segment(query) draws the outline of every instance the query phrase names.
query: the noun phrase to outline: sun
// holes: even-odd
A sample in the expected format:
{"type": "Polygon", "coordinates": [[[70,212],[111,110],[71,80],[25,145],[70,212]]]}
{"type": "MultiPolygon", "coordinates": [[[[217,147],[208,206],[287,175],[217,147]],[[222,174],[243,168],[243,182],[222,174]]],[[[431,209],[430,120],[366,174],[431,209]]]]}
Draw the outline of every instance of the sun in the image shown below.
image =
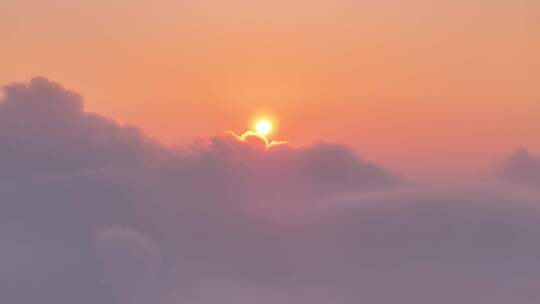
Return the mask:
{"type": "Polygon", "coordinates": [[[270,133],[275,132],[275,126],[274,121],[268,118],[268,116],[258,116],[258,118],[252,121],[253,124],[251,128],[239,135],[234,132],[229,130],[228,133],[234,137],[241,142],[245,142],[248,144],[259,143],[257,144],[263,143],[267,149],[269,149],[275,146],[288,144],[288,142],[283,140],[273,140],[269,139],[270,133]]]}
{"type": "Polygon", "coordinates": [[[273,126],[271,121],[267,119],[260,119],[256,121],[255,125],[255,129],[256,133],[257,133],[264,136],[268,135],[272,130],[273,126]]]}

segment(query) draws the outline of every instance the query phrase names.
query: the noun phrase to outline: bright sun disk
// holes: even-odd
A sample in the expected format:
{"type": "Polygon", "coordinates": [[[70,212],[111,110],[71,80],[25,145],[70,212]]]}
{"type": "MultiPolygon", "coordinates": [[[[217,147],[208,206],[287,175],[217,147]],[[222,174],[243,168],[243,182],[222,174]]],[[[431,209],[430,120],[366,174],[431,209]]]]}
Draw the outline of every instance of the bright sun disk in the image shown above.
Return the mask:
{"type": "Polygon", "coordinates": [[[269,120],[265,119],[261,119],[257,121],[255,125],[255,130],[257,133],[265,136],[269,134],[272,130],[272,124],[269,120]]]}

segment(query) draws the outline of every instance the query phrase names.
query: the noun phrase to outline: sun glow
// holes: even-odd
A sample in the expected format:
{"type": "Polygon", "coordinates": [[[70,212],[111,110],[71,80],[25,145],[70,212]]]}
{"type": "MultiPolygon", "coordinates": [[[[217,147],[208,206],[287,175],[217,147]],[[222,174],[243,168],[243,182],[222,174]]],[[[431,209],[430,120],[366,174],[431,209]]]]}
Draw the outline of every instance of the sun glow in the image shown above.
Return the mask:
{"type": "Polygon", "coordinates": [[[234,137],[241,142],[245,142],[249,143],[260,142],[264,143],[266,148],[270,148],[277,145],[281,145],[288,144],[288,141],[272,140],[268,140],[268,135],[274,131],[274,127],[273,123],[270,119],[266,118],[260,118],[255,120],[253,124],[253,130],[249,130],[239,135],[234,132],[229,130],[228,133],[234,137]]]}
{"type": "Polygon", "coordinates": [[[261,135],[266,136],[272,131],[273,126],[271,121],[267,119],[260,119],[256,121],[255,126],[255,132],[261,135]]]}

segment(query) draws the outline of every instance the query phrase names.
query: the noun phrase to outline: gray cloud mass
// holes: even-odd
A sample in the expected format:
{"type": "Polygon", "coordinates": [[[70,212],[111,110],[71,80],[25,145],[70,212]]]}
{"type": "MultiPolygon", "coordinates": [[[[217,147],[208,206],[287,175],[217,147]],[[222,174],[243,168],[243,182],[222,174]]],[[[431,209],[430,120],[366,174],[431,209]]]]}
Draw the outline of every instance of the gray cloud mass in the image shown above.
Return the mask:
{"type": "Polygon", "coordinates": [[[299,304],[333,303],[424,303],[517,304],[540,303],[540,161],[531,153],[521,149],[500,166],[497,181],[486,184],[471,182],[461,185],[431,186],[411,183],[385,169],[363,159],[345,146],[322,143],[305,147],[278,145],[267,149],[262,141],[251,137],[246,143],[226,134],[181,149],[164,146],[135,127],[119,125],[110,119],[85,111],[81,96],[43,78],[34,78],[28,83],[16,83],[5,86],[0,108],[0,301],[4,303],[198,304],[227,303],[299,304]]]}

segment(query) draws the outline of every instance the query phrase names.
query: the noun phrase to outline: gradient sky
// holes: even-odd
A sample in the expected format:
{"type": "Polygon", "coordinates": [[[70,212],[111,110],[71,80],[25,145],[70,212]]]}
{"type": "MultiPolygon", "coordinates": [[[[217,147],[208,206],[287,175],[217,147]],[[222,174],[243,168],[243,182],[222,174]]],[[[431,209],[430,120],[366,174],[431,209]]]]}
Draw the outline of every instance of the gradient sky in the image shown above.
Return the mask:
{"type": "Polygon", "coordinates": [[[540,0],[365,0],[184,1],[172,0],[0,0],[0,86],[0,156],[0,303],[156,304],[334,304],[443,303],[540,304],[540,0]],[[248,130],[261,115],[273,119],[277,130],[268,137],[248,130]]]}
{"type": "Polygon", "coordinates": [[[321,141],[344,143],[368,158],[396,170],[419,176],[461,176],[484,168],[521,145],[540,152],[540,2],[536,0],[461,0],[363,1],[341,0],[250,1],[244,0],[219,1],[35,0],[3,0],[0,4],[0,84],[26,80],[33,76],[45,76],[81,93],[85,97],[87,109],[142,127],[150,135],[172,144],[188,144],[195,138],[206,138],[229,129],[239,132],[247,128],[255,115],[268,114],[278,119],[279,129],[275,137],[300,145],[321,141]]]}

